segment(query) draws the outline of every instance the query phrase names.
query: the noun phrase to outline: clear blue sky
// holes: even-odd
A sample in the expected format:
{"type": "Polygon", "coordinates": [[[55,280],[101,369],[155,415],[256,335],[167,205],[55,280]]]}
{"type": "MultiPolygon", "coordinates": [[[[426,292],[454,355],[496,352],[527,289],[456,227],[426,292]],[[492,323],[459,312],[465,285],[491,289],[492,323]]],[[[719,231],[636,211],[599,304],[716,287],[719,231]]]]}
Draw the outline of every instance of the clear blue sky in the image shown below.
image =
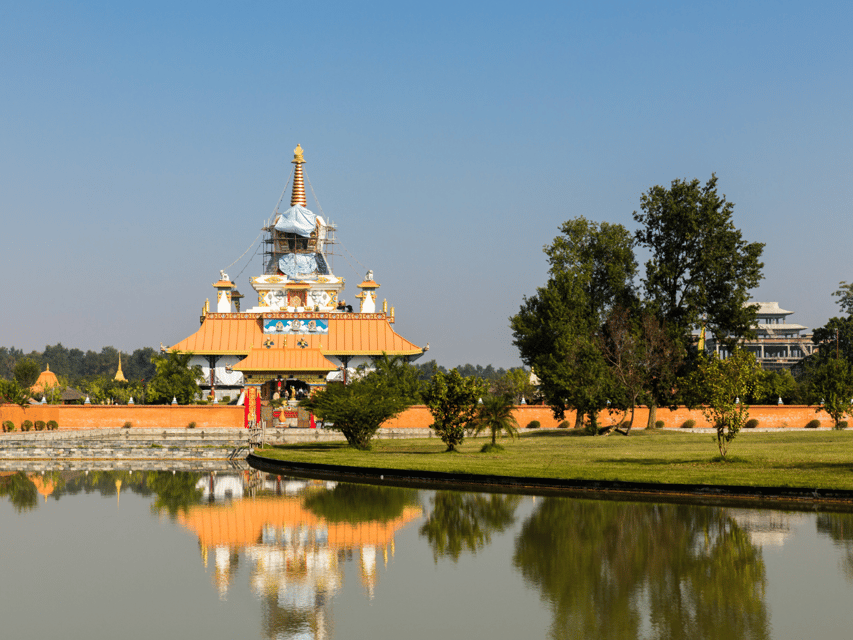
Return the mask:
{"type": "MultiPolygon", "coordinates": [[[[348,279],[348,301],[367,266],[398,315],[396,329],[447,367],[467,362],[509,367],[519,364],[507,320],[547,277],[542,246],[552,240],[562,222],[577,216],[634,226],[631,215],[647,188],[681,178],[707,180],[715,171],[747,241],[765,241],[765,280],[754,296],[796,312],[792,320],[814,328],[838,313],[832,294],[840,280],[852,281],[851,231],[853,220],[853,2],[627,2],[237,3],[152,1],[143,3],[85,2],[6,3],[0,11],[0,213],[0,258],[8,289],[0,316],[0,345],[32,350],[56,343],[87,349],[171,345],[197,329],[199,312],[220,272],[250,247],[285,185],[295,144],[305,147],[306,171],[325,213],[340,226],[338,236],[354,257],[334,261],[335,271],[348,279]]],[[[228,271],[251,302],[248,278],[263,271],[254,250],[228,271]]]]}

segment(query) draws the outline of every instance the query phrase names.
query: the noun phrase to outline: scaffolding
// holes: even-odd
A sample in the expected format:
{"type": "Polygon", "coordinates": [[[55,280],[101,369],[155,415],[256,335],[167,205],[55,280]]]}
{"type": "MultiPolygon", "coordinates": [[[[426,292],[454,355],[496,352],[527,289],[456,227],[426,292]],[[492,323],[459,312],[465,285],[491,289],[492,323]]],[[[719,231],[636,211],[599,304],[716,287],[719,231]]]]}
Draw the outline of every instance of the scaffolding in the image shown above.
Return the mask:
{"type": "Polygon", "coordinates": [[[265,233],[263,241],[263,262],[265,275],[281,275],[278,267],[280,258],[288,254],[301,255],[314,255],[320,257],[318,261],[318,268],[312,275],[325,275],[334,273],[333,257],[339,255],[336,250],[337,244],[336,237],[337,225],[323,216],[317,216],[315,227],[309,237],[304,237],[297,234],[278,231],[275,227],[282,213],[278,206],[271,217],[272,223],[262,229],[265,233]],[[323,273],[325,266],[327,273],[323,273]]]}

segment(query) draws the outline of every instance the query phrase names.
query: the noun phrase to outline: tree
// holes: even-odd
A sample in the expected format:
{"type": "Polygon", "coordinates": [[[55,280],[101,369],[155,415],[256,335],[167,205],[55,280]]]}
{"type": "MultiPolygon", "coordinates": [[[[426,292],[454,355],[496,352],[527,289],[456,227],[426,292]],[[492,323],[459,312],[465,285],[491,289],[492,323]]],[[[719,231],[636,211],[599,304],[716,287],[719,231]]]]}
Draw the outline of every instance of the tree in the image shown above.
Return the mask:
{"type": "Polygon", "coordinates": [[[721,359],[715,354],[699,354],[697,367],[685,381],[688,388],[688,405],[691,409],[698,404],[697,400],[703,402],[702,412],[705,417],[715,428],[718,447],[722,458],[725,459],[728,446],[748,420],[749,408],[745,399],[753,393],[759,374],[754,354],[736,347],[729,358],[721,359]]]}
{"type": "Polygon", "coordinates": [[[633,212],[634,220],[642,226],[636,231],[637,244],[651,252],[643,281],[646,298],[659,318],[672,330],[685,347],[691,343],[691,332],[703,323],[730,352],[743,337],[751,336],[757,307],[746,304],[749,299],[749,291],[761,281],[763,264],[760,260],[764,245],[760,243],[747,243],[732,222],[733,204],[717,193],[717,178],[714,174],[703,187],[696,178],[689,182],[675,179],[668,190],[661,186],[653,187],[641,197],[641,213],[633,212]]]}
{"type": "Polygon", "coordinates": [[[463,442],[465,429],[475,421],[478,400],[486,392],[486,384],[478,378],[474,377],[465,378],[455,369],[448,374],[437,371],[426,385],[422,393],[423,398],[433,417],[434,421],[431,427],[447,446],[447,451],[454,451],[463,442]]]}
{"type": "Polygon", "coordinates": [[[516,367],[504,372],[502,376],[490,383],[490,393],[497,395],[508,395],[514,404],[520,404],[522,399],[531,400],[537,396],[537,390],[535,385],[531,381],[531,376],[530,372],[522,367],[516,367]]]}
{"type": "Polygon", "coordinates": [[[201,367],[197,365],[190,367],[191,354],[172,351],[162,355],[156,355],[151,359],[156,368],[156,372],[148,386],[146,400],[152,404],[168,404],[176,397],[178,404],[188,404],[194,401],[200,394],[199,381],[203,379],[201,367]]]}
{"type": "MultiPolygon", "coordinates": [[[[644,399],[648,402],[654,398],[656,388],[666,381],[677,368],[683,357],[680,345],[672,340],[655,316],[644,310],[617,305],[612,311],[597,337],[597,344],[603,355],[613,377],[621,389],[625,412],[630,411],[630,417],[625,428],[615,430],[627,436],[633,424],[635,408],[644,399]]],[[[653,428],[655,422],[651,419],[646,428],[653,428]]]]}
{"type": "Polygon", "coordinates": [[[826,411],[832,418],[837,429],[846,414],[853,415],[853,369],[847,361],[842,359],[829,359],[813,367],[809,375],[809,384],[813,398],[821,397],[821,404],[815,412],[826,411]]]}
{"type": "MultiPolygon", "coordinates": [[[[488,394],[483,399],[483,403],[479,405],[475,420],[475,433],[477,434],[486,429],[490,429],[492,437],[491,450],[497,449],[496,436],[505,430],[511,438],[517,437],[519,425],[512,413],[514,407],[512,397],[500,394],[496,395],[488,394]]],[[[483,451],[488,451],[485,446],[483,451]]]]}
{"type": "Polygon", "coordinates": [[[14,367],[14,377],[20,386],[29,388],[35,383],[39,376],[40,372],[40,368],[37,362],[29,358],[25,358],[18,361],[14,367]]]}
{"type": "Polygon", "coordinates": [[[634,256],[631,235],[623,226],[604,223],[595,223],[580,217],[563,223],[561,230],[562,234],[544,249],[550,265],[548,282],[533,297],[525,298],[518,314],[510,319],[515,344],[525,365],[533,369],[540,381],[539,389],[557,419],[562,419],[566,409],[576,409],[579,421],[586,414],[596,431],[596,416],[613,394],[614,383],[594,338],[610,310],[617,304],[631,305],[635,297],[633,282],[637,266],[634,256]]]}
{"type": "Polygon", "coordinates": [[[15,380],[6,380],[0,379],[0,404],[7,403],[12,404],[16,404],[22,407],[26,407],[29,403],[30,398],[32,397],[29,386],[22,386],[15,380]]]}
{"type": "Polygon", "coordinates": [[[389,394],[397,395],[403,398],[409,405],[419,403],[421,399],[420,396],[421,382],[419,378],[419,370],[407,362],[405,357],[399,355],[389,356],[383,352],[381,357],[375,359],[373,372],[371,374],[377,384],[384,385],[389,394]]]}
{"type": "Polygon", "coordinates": [[[311,411],[323,420],[333,424],[333,428],[341,431],[350,446],[360,450],[369,450],[372,438],[384,422],[397,415],[412,403],[394,390],[381,375],[370,373],[346,385],[332,384],[300,402],[301,406],[311,411]]]}
{"type": "Polygon", "coordinates": [[[842,280],[839,284],[839,290],[833,293],[833,296],[839,298],[838,303],[844,313],[845,313],[849,316],[853,316],[853,283],[848,283],[842,280]]]}

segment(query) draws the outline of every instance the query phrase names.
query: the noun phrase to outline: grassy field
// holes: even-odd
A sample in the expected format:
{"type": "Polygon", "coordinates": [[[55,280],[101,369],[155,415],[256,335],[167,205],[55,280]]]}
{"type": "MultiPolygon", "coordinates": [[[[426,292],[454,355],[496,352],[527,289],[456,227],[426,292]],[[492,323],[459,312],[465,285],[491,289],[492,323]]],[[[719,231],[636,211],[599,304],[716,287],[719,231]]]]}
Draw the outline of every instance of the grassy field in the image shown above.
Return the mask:
{"type": "Polygon", "coordinates": [[[281,460],[339,465],[531,477],[673,483],[853,489],[853,432],[843,431],[776,432],[770,433],[742,432],[730,446],[727,461],[721,462],[713,435],[668,431],[635,430],[628,436],[590,437],[571,430],[526,432],[518,440],[500,439],[506,450],[497,454],[479,453],[489,437],[467,438],[457,453],[447,453],[439,438],[386,440],[374,441],[373,451],[359,452],[339,443],[279,445],[255,451],[259,455],[281,460]]]}

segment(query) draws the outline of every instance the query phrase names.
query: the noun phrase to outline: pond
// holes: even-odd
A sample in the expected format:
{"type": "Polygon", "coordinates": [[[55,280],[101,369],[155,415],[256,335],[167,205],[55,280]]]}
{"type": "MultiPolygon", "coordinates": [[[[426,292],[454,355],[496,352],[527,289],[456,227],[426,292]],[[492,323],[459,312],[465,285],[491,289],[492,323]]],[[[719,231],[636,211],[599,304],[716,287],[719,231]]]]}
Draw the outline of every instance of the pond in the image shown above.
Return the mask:
{"type": "Polygon", "coordinates": [[[408,638],[848,638],[853,614],[853,513],[764,510],[731,507],[426,490],[291,478],[225,467],[208,472],[104,470],[0,472],[0,565],[3,577],[0,610],[4,638],[368,638],[372,640],[408,638]]]}

